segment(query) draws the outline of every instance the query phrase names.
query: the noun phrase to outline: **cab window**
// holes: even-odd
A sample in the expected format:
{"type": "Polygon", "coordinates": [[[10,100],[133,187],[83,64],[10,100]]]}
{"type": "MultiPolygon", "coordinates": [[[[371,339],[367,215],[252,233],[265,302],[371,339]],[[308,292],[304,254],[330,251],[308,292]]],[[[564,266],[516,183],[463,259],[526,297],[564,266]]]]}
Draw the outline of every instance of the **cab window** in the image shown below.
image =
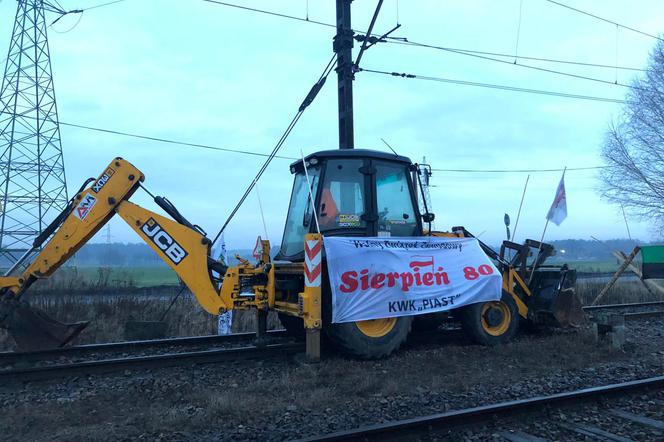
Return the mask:
{"type": "Polygon", "coordinates": [[[308,186],[308,182],[311,184],[311,194],[316,196],[319,178],[319,168],[308,168],[309,181],[303,172],[298,173],[295,177],[284,233],[281,246],[281,254],[285,256],[293,256],[303,251],[304,238],[306,233],[310,232],[310,225],[314,220],[312,215],[313,211],[313,206],[311,202],[308,186]]]}
{"type": "Polygon", "coordinates": [[[376,183],[378,218],[378,236],[402,236],[406,237],[418,235],[418,226],[412,198],[408,184],[408,169],[401,165],[386,164],[376,163],[376,183]]]}
{"type": "Polygon", "coordinates": [[[325,171],[324,181],[321,192],[320,201],[317,213],[321,232],[336,229],[359,228],[366,228],[366,223],[362,218],[364,212],[364,176],[359,170],[363,164],[362,160],[345,160],[328,160],[325,171]]]}

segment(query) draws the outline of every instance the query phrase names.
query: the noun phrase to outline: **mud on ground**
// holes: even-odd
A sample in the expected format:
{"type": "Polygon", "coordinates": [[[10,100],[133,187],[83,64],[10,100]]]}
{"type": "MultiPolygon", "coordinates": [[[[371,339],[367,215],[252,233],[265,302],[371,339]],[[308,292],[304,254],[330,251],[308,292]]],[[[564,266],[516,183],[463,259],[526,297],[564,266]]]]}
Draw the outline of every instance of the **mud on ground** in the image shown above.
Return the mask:
{"type": "Polygon", "coordinates": [[[305,365],[294,360],[248,362],[120,373],[108,376],[94,376],[0,387],[0,405],[4,411],[0,416],[1,438],[8,440],[118,440],[126,439],[201,440],[283,440],[478,405],[664,374],[664,321],[657,319],[627,323],[628,343],[624,351],[617,352],[595,344],[588,330],[521,335],[515,342],[501,347],[489,348],[474,345],[462,338],[440,333],[439,343],[413,344],[389,359],[378,361],[355,361],[332,355],[318,365],[305,365]]]}

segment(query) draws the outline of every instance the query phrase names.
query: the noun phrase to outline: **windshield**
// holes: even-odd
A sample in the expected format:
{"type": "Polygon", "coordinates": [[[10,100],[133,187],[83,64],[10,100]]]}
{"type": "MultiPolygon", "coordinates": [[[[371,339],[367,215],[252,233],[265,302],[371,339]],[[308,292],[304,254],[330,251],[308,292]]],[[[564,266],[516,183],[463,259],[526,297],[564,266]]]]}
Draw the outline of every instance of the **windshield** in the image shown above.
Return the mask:
{"type": "MultiPolygon", "coordinates": [[[[312,204],[310,200],[310,195],[307,185],[307,179],[304,172],[300,172],[295,177],[292,193],[281,246],[281,254],[285,256],[293,256],[303,251],[304,235],[310,231],[310,223],[314,221],[313,216],[312,204]]],[[[311,185],[311,194],[315,196],[317,191],[319,179],[319,168],[309,167],[308,172],[311,185]]]]}

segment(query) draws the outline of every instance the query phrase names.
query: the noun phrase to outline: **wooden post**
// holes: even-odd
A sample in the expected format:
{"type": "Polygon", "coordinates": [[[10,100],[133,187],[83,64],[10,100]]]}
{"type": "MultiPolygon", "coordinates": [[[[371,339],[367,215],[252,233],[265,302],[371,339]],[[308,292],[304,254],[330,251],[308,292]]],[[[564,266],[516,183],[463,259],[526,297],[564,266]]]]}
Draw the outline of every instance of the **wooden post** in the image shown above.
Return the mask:
{"type": "Polygon", "coordinates": [[[315,363],[320,361],[321,355],[320,335],[321,329],[316,329],[306,328],[306,355],[307,361],[315,363]]]}
{"type": "Polygon", "coordinates": [[[640,250],[640,247],[636,246],[631,253],[627,258],[621,265],[611,279],[607,284],[600,292],[590,305],[596,305],[606,294],[615,283],[620,276],[634,259],[640,250]]]}

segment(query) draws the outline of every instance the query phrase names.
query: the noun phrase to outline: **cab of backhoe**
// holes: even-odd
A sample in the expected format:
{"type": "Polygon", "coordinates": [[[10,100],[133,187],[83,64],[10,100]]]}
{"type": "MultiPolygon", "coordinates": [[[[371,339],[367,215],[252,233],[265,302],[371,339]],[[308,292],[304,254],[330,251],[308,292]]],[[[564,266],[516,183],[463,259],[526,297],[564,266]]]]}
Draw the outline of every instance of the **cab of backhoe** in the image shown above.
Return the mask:
{"type": "Polygon", "coordinates": [[[360,149],[334,150],[317,152],[291,164],[290,169],[295,176],[281,247],[277,260],[302,261],[304,237],[306,233],[320,232],[327,236],[400,237],[422,236],[422,222],[417,203],[417,184],[412,180],[414,167],[409,158],[384,152],[360,149]]]}

